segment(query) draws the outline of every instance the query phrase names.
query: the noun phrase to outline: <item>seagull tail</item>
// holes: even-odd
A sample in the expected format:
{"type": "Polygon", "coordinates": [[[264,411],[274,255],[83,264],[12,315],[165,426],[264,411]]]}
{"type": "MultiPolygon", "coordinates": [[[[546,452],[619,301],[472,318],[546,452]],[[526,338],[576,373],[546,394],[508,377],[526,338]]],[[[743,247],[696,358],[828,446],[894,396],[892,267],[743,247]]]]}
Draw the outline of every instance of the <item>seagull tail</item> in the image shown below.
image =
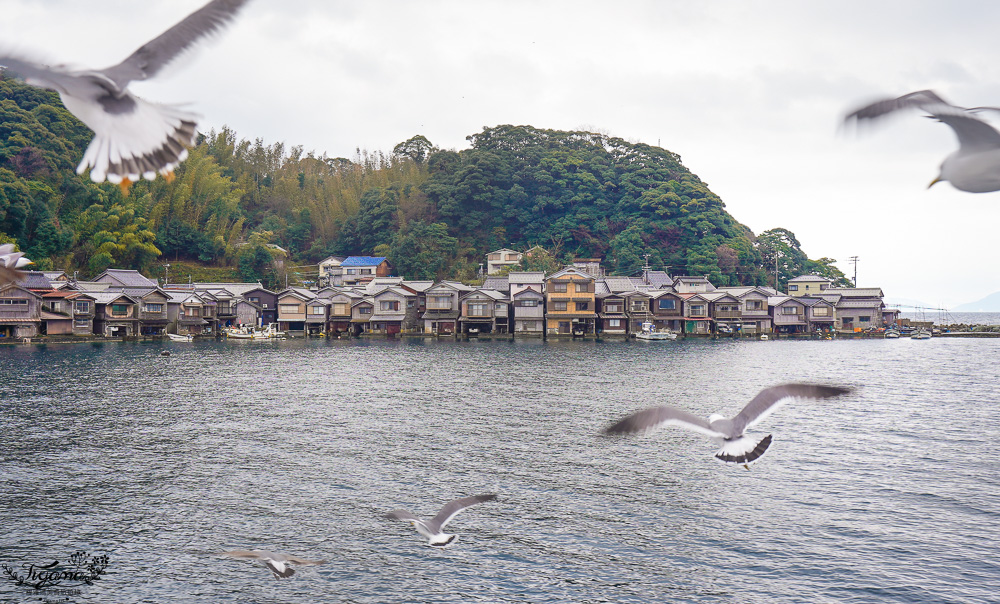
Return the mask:
{"type": "Polygon", "coordinates": [[[736,439],[725,441],[721,449],[716,453],[715,457],[725,463],[744,465],[752,463],[762,456],[772,442],[772,435],[768,435],[758,442],[751,438],[746,436],[742,436],[736,439]]]}
{"type": "Polygon", "coordinates": [[[197,116],[172,105],[153,103],[132,96],[135,102],[133,111],[116,115],[104,114],[87,124],[95,130],[95,135],[77,168],[77,174],[83,174],[89,167],[91,180],[98,182],[108,181],[117,184],[126,179],[135,182],[141,179],[154,180],[157,174],[168,176],[188,155],[187,149],[195,143],[197,116]]]}

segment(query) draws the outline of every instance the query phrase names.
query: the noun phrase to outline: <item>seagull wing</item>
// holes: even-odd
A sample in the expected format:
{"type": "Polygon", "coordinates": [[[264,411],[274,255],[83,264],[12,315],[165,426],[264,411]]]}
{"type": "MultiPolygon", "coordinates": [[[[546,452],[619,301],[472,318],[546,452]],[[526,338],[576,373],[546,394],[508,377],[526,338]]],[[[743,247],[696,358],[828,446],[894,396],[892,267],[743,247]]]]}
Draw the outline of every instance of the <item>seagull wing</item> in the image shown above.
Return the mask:
{"type": "Polygon", "coordinates": [[[737,435],[742,434],[746,429],[760,422],[779,407],[794,398],[810,398],[817,399],[830,397],[848,393],[851,389],[839,387],[809,384],[797,384],[793,383],[776,386],[764,389],[747,404],[732,420],[732,434],[737,435]]]}
{"type": "Polygon", "coordinates": [[[11,283],[15,283],[25,278],[25,273],[17,269],[32,262],[23,257],[23,253],[14,251],[14,246],[11,244],[4,244],[0,246],[0,287],[11,283]]]}
{"type": "Polygon", "coordinates": [[[156,38],[146,43],[118,65],[105,69],[101,72],[115,82],[121,91],[130,81],[147,79],[156,75],[162,68],[205,36],[220,30],[232,20],[248,0],[212,0],[202,8],[192,13],[156,38]]]}
{"type": "Polygon", "coordinates": [[[458,513],[473,505],[497,499],[495,494],[485,494],[457,499],[445,505],[435,517],[427,523],[429,528],[439,533],[458,513]]]}
{"type": "MultiPolygon", "coordinates": [[[[77,90],[82,86],[91,85],[88,80],[60,67],[51,67],[35,60],[20,56],[0,54],[0,65],[13,74],[23,78],[28,84],[60,92],[66,92],[70,90],[77,90]]],[[[95,92],[99,89],[94,83],[92,88],[95,92]]]]}
{"type": "Polygon", "coordinates": [[[327,562],[326,560],[310,560],[291,555],[285,554],[284,557],[285,561],[293,564],[309,566],[312,565],[319,565],[323,564],[327,562]]]}
{"type": "Polygon", "coordinates": [[[427,523],[415,515],[405,510],[395,510],[384,515],[386,518],[395,519],[412,522],[425,528],[427,527],[427,523]]]}
{"type": "Polygon", "coordinates": [[[845,121],[861,121],[879,118],[899,110],[914,108],[925,111],[932,117],[951,127],[957,136],[962,150],[967,151],[974,151],[1000,148],[1000,133],[978,115],[980,111],[996,109],[989,107],[983,107],[968,109],[950,104],[931,90],[923,90],[904,95],[898,98],[881,100],[858,109],[846,116],[845,121]]]}
{"type": "Polygon", "coordinates": [[[615,434],[640,432],[663,425],[673,425],[704,434],[716,438],[722,438],[726,435],[713,429],[706,420],[687,412],[668,406],[661,406],[640,411],[627,417],[615,424],[605,429],[605,434],[615,434]]]}

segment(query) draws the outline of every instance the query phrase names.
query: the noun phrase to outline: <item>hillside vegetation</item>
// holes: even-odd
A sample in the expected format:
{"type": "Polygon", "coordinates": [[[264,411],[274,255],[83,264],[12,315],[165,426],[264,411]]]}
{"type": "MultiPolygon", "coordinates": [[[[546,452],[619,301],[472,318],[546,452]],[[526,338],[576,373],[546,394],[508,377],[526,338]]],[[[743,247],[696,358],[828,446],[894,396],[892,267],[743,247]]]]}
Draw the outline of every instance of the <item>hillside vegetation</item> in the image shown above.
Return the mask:
{"type": "Polygon", "coordinates": [[[74,170],[93,134],[62,107],[57,95],[0,75],[0,242],[13,241],[42,269],[78,270],[82,277],[93,276],[108,267],[133,268],[159,275],[162,263],[182,261],[230,269],[242,279],[262,279],[273,286],[285,281],[280,268],[315,263],[330,254],[386,255],[401,275],[411,278],[474,278],[486,252],[503,247],[523,250],[538,245],[548,250],[555,264],[577,257],[600,257],[611,274],[634,274],[646,262],[675,274],[707,275],[717,285],[773,285],[776,258],[779,284],[803,272],[844,279],[830,259],[808,260],[793,233],[779,227],[756,236],[727,212],[724,203],[670,151],[596,133],[552,131],[526,126],[501,125],[469,136],[469,150],[441,150],[419,134],[397,145],[391,153],[357,151],[353,158],[330,158],[278,143],[242,140],[229,128],[204,134],[170,184],[161,178],[134,184],[127,196],[110,183],[94,184],[74,170]]]}

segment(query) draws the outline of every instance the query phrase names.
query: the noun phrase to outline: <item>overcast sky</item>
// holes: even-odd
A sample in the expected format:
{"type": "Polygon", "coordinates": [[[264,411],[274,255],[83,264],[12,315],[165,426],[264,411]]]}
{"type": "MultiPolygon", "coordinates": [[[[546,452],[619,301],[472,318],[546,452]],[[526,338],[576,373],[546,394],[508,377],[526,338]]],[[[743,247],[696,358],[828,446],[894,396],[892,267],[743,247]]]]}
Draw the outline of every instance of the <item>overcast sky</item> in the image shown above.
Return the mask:
{"type": "MultiPolygon", "coordinates": [[[[155,80],[132,86],[149,100],[186,103],[203,116],[202,130],[228,125],[241,137],[296,145],[333,157],[353,157],[356,148],[388,152],[398,143],[420,133],[440,148],[467,148],[466,136],[499,124],[524,124],[551,129],[590,129],[672,150],[724,200],[730,213],[757,233],[780,226],[795,232],[810,258],[831,257],[851,277],[850,256],[858,256],[858,286],[881,286],[888,299],[909,299],[946,307],[977,300],[1000,289],[1000,193],[967,194],[943,183],[926,190],[944,157],[958,146],[949,128],[913,113],[901,114],[861,133],[839,129],[843,114],[870,100],[930,88],[959,106],[1000,105],[1000,2],[763,1],[415,0],[253,0],[230,28],[155,80]]],[[[119,62],[134,49],[203,4],[203,0],[0,0],[0,44],[58,63],[100,68],[119,62]]]]}

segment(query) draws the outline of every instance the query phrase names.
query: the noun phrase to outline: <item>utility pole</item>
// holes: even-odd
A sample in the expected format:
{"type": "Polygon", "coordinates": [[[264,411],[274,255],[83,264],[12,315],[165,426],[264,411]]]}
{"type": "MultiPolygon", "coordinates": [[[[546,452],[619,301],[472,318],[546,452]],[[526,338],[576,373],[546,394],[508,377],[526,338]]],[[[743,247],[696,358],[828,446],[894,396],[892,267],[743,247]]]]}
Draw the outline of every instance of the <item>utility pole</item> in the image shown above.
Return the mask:
{"type": "Polygon", "coordinates": [[[857,286],[857,265],[859,258],[858,256],[850,256],[849,260],[853,265],[854,269],[854,273],[853,280],[855,289],[857,286]]]}
{"type": "Polygon", "coordinates": [[[169,272],[170,264],[168,263],[163,265],[163,266],[165,270],[164,287],[165,286],[169,283],[169,272]]]}

